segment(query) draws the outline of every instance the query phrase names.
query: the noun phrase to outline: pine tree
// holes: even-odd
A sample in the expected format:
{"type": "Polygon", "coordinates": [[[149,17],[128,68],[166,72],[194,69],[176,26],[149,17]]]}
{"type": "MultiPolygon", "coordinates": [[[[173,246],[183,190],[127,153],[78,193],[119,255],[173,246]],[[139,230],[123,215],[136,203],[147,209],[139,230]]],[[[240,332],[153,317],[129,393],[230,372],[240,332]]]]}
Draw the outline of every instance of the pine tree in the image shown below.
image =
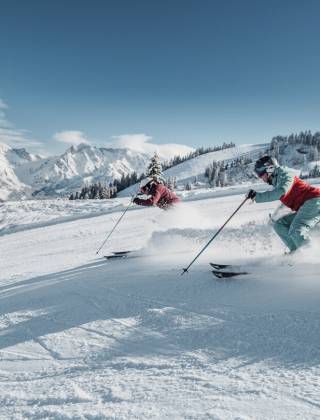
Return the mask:
{"type": "Polygon", "coordinates": [[[223,187],[227,185],[227,172],[223,166],[222,166],[220,170],[219,176],[219,180],[218,181],[220,186],[223,187]]]}
{"type": "Polygon", "coordinates": [[[151,160],[146,172],[146,176],[148,177],[155,178],[162,178],[162,167],[159,160],[159,157],[156,152],[151,159],[151,160]]]}
{"type": "Polygon", "coordinates": [[[167,180],[166,186],[171,190],[173,190],[173,182],[171,177],[170,176],[167,180]]]}
{"type": "Polygon", "coordinates": [[[101,187],[101,190],[99,192],[99,198],[102,199],[110,199],[111,197],[110,188],[108,188],[104,186],[105,187],[101,187]]]}
{"type": "Polygon", "coordinates": [[[175,176],[173,179],[173,189],[177,189],[177,179],[175,176]]]}
{"type": "Polygon", "coordinates": [[[79,199],[85,199],[85,188],[84,186],[81,190],[79,197],[79,199]]]}

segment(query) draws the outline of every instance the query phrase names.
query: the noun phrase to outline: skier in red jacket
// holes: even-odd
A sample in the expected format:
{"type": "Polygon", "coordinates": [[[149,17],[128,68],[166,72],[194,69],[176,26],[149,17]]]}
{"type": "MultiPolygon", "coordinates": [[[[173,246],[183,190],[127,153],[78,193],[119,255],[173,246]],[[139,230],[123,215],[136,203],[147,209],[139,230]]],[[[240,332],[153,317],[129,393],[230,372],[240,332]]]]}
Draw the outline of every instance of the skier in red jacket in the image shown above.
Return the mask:
{"type": "Polygon", "coordinates": [[[172,191],[164,185],[162,180],[158,177],[153,177],[151,178],[147,178],[141,182],[140,187],[140,194],[149,196],[146,198],[136,197],[133,201],[135,204],[143,206],[157,206],[162,209],[166,210],[172,206],[180,201],[179,197],[172,191]]]}

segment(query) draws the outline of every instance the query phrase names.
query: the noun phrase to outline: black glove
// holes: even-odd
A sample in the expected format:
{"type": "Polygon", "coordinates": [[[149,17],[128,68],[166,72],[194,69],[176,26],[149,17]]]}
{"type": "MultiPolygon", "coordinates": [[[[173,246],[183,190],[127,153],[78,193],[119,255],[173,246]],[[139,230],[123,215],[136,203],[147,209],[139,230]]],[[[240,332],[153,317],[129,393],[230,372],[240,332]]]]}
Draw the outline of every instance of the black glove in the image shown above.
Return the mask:
{"type": "Polygon", "coordinates": [[[248,199],[252,199],[252,200],[254,199],[256,195],[256,191],[252,189],[250,189],[247,194],[246,196],[248,199]]]}

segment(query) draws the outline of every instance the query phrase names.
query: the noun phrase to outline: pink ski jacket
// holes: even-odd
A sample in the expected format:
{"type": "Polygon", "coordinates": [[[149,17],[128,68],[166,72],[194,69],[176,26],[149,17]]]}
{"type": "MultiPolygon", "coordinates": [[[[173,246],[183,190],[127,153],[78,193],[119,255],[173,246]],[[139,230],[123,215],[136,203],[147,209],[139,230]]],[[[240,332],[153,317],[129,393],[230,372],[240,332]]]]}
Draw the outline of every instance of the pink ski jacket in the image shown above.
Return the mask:
{"type": "Polygon", "coordinates": [[[166,209],[174,204],[179,202],[180,200],[175,193],[162,184],[153,184],[149,190],[145,188],[141,188],[141,192],[148,195],[151,195],[151,197],[146,199],[138,198],[138,197],[134,199],[134,202],[139,205],[146,206],[157,206],[162,209],[166,209]]]}

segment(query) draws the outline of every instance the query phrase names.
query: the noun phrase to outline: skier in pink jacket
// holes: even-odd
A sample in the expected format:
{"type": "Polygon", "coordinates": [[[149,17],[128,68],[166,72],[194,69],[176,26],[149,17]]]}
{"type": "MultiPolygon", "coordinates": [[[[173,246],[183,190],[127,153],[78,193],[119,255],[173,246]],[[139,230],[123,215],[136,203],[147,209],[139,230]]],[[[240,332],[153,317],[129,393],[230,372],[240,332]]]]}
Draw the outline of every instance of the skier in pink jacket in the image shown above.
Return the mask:
{"type": "Polygon", "coordinates": [[[162,209],[166,210],[172,206],[180,201],[179,197],[172,191],[164,185],[162,179],[157,177],[147,178],[141,182],[140,187],[140,194],[148,196],[147,198],[136,197],[133,201],[135,204],[143,206],[157,206],[162,209]]]}

